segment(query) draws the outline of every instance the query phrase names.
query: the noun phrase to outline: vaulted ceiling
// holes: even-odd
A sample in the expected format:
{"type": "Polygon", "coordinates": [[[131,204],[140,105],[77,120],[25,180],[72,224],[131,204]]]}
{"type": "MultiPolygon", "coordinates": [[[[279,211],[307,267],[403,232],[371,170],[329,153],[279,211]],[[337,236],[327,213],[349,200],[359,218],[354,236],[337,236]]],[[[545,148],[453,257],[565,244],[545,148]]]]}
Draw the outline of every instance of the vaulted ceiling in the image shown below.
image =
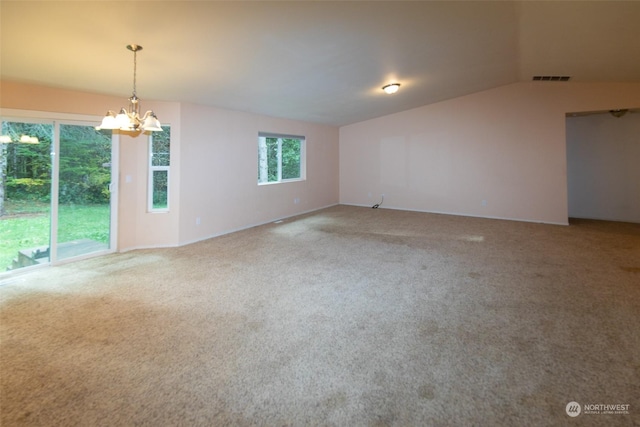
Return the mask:
{"type": "Polygon", "coordinates": [[[133,83],[133,54],[124,47],[132,42],[144,46],[137,59],[137,92],[142,101],[153,100],[188,102],[338,126],[373,118],[519,81],[531,81],[533,75],[562,75],[581,82],[640,82],[640,1],[494,1],[409,1],[319,1],[255,2],[233,1],[4,1],[0,2],[1,36],[0,77],[4,79],[127,97],[131,94],[133,83]],[[385,84],[398,81],[402,85],[398,93],[386,96],[380,88],[385,84]]]}

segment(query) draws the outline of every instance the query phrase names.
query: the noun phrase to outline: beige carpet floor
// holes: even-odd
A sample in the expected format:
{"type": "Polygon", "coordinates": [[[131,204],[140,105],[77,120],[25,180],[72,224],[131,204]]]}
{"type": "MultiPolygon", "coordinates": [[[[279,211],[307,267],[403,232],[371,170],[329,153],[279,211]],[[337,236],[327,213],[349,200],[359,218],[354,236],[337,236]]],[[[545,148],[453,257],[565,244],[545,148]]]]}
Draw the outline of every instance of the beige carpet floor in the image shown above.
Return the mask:
{"type": "Polygon", "coordinates": [[[338,206],[178,248],[132,251],[72,263],[19,276],[0,286],[1,301],[0,406],[2,426],[28,425],[65,426],[250,426],[455,426],[640,425],[640,224],[576,220],[570,227],[344,206],[338,206]],[[604,404],[630,405],[622,414],[587,413],[586,408],[604,404]],[[566,405],[573,401],[580,403],[583,412],[576,418],[567,416],[566,405]]]}

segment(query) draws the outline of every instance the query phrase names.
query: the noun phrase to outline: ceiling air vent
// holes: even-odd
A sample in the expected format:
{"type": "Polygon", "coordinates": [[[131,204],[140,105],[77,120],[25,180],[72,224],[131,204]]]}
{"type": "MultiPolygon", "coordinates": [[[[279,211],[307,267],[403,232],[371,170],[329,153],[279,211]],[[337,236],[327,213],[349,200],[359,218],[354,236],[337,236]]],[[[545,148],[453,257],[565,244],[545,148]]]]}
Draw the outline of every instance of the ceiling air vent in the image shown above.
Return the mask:
{"type": "Polygon", "coordinates": [[[568,81],[570,78],[570,76],[533,76],[533,81],[568,81]]]}

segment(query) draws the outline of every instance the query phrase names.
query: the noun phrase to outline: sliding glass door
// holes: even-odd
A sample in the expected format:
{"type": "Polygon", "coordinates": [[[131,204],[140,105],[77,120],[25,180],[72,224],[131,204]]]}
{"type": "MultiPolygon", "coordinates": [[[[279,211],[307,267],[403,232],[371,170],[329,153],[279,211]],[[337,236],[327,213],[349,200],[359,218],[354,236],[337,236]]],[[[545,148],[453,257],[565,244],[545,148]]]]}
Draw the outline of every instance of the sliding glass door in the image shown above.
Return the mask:
{"type": "Polygon", "coordinates": [[[111,149],[111,137],[95,130],[93,126],[65,124],[60,124],[58,158],[57,237],[56,256],[60,260],[109,249],[110,237],[110,217],[111,149]]]}
{"type": "Polygon", "coordinates": [[[96,131],[91,123],[71,122],[46,122],[3,120],[0,147],[0,164],[2,175],[0,186],[0,273],[110,250],[111,245],[112,203],[111,183],[112,179],[112,135],[96,131]]]}
{"type": "Polygon", "coordinates": [[[2,121],[0,139],[0,272],[27,267],[50,262],[50,224],[51,202],[50,192],[52,180],[51,155],[53,140],[53,125],[49,123],[2,121]]]}

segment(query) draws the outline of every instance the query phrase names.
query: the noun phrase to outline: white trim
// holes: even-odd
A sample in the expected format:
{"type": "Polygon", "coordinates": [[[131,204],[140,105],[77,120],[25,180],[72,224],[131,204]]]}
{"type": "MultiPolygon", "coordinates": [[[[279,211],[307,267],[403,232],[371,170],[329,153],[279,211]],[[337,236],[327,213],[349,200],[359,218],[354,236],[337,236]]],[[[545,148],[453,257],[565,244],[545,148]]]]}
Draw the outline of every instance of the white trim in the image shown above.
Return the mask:
{"type": "Polygon", "coordinates": [[[282,174],[282,161],[283,163],[282,154],[282,144],[283,138],[277,138],[277,147],[276,151],[277,165],[277,182],[281,182],[283,181],[282,174]]]}
{"type": "MultiPolygon", "coordinates": [[[[153,164],[153,134],[148,135],[147,145],[148,149],[147,151],[148,155],[147,162],[147,213],[166,213],[170,212],[170,189],[171,171],[170,173],[171,165],[171,136],[169,136],[169,165],[155,166],[153,164]],[[166,202],[166,208],[154,208],[153,204],[154,192],[154,173],[166,171],[167,177],[166,202]]],[[[168,124],[167,127],[171,128],[168,124]]]]}
{"type": "Polygon", "coordinates": [[[38,264],[30,266],[20,268],[15,270],[5,271],[0,271],[0,286],[5,285],[11,284],[18,280],[20,276],[22,276],[26,274],[35,272],[39,270],[52,267],[50,263],[44,264],[38,264]]]}
{"type": "Polygon", "coordinates": [[[569,215],[569,219],[586,220],[595,221],[614,222],[618,222],[632,224],[640,224],[640,221],[635,221],[627,219],[607,218],[603,218],[601,217],[599,218],[583,216],[569,215]]]}
{"type": "Polygon", "coordinates": [[[153,156],[153,140],[152,135],[147,135],[147,158],[146,162],[147,168],[147,192],[146,190],[147,198],[147,213],[153,212],[153,168],[152,164],[153,156]]]}
{"type": "Polygon", "coordinates": [[[115,253],[111,248],[103,250],[92,252],[72,257],[62,259],[50,264],[52,266],[58,266],[83,260],[90,259],[95,257],[102,256],[110,254],[115,253]]]}
{"type": "Polygon", "coordinates": [[[267,132],[258,132],[258,136],[261,137],[269,138],[290,139],[306,139],[306,137],[301,135],[296,135],[286,134],[267,132]]]}
{"type": "Polygon", "coordinates": [[[279,217],[265,221],[217,233],[196,239],[183,242],[175,245],[157,246],[127,248],[126,251],[141,249],[165,248],[170,247],[180,247],[196,243],[214,238],[219,237],[248,229],[261,226],[279,221],[288,219],[304,215],[339,205],[338,203],[328,205],[282,217],[279,217]]]}
{"type": "Polygon", "coordinates": [[[26,274],[33,273],[42,269],[54,268],[59,266],[100,256],[103,256],[113,254],[114,252],[110,250],[106,250],[102,251],[98,251],[70,258],[59,260],[54,263],[52,262],[40,264],[24,267],[6,272],[0,272],[0,286],[11,284],[17,281],[22,276],[26,274]]]}
{"type": "Polygon", "coordinates": [[[258,186],[273,184],[279,184],[287,182],[302,181],[306,181],[306,147],[307,141],[305,136],[299,136],[276,134],[272,134],[264,132],[259,132],[258,137],[258,163],[259,169],[257,182],[258,186]],[[261,160],[261,143],[263,139],[266,145],[266,138],[276,138],[278,142],[277,147],[277,180],[273,181],[268,181],[268,170],[267,173],[267,181],[261,182],[260,168],[261,160]],[[300,176],[295,178],[282,179],[282,143],[283,139],[294,139],[299,141],[300,148],[299,155],[299,170],[300,176]]]}
{"type": "Polygon", "coordinates": [[[307,174],[307,139],[305,138],[301,140],[300,153],[300,180],[304,180],[303,181],[307,179],[306,172],[307,174]]]}
{"type": "Polygon", "coordinates": [[[51,155],[51,174],[50,197],[50,205],[49,222],[50,228],[49,251],[49,264],[57,263],[58,233],[59,207],[59,189],[60,171],[59,162],[60,158],[59,154],[60,150],[60,121],[54,119],[53,124],[52,146],[51,155]]]}
{"type": "Polygon", "coordinates": [[[0,116],[5,117],[5,116],[23,118],[32,118],[52,121],[57,120],[66,121],[64,120],[73,121],[96,122],[95,126],[99,125],[101,120],[100,116],[69,113],[52,112],[31,110],[10,109],[4,108],[0,108],[0,116]]]}
{"type": "Polygon", "coordinates": [[[118,218],[119,196],[119,181],[120,147],[120,135],[114,131],[112,134],[111,171],[110,196],[110,203],[111,207],[110,214],[110,237],[109,248],[111,252],[116,252],[118,249],[118,218]]]}
{"type": "MultiPolygon", "coordinates": [[[[505,217],[493,216],[485,216],[463,213],[459,213],[440,211],[433,211],[414,209],[410,209],[391,206],[380,206],[379,209],[384,209],[405,211],[423,213],[443,215],[457,216],[475,218],[497,220],[511,221],[533,223],[551,225],[557,225],[568,226],[569,222],[556,222],[537,220],[505,217]]],[[[353,203],[339,203],[339,205],[365,207],[372,208],[372,205],[359,204],[353,203]]]]}
{"type": "Polygon", "coordinates": [[[258,182],[258,186],[264,186],[282,184],[293,182],[301,182],[306,180],[302,178],[292,178],[290,179],[284,179],[284,180],[259,183],[258,182]]]}

